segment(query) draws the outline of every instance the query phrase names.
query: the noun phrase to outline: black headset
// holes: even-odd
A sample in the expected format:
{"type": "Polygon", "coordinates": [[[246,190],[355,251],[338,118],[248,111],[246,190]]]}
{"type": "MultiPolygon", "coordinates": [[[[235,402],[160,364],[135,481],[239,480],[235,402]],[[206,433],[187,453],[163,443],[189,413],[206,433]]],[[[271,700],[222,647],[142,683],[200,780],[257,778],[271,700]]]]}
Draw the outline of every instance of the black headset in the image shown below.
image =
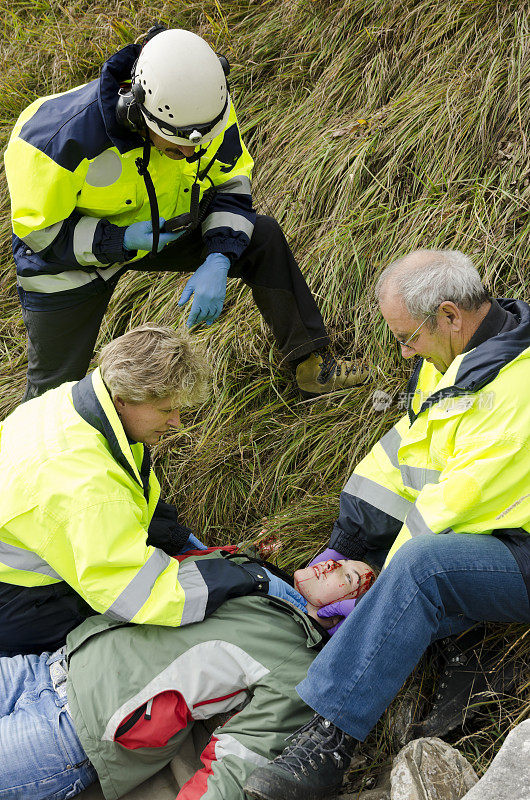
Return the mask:
{"type": "MultiPolygon", "coordinates": [[[[141,110],[145,99],[145,91],[142,85],[134,80],[134,76],[137,60],[133,64],[131,72],[132,82],[130,88],[119,87],[118,98],[115,115],[118,123],[130,131],[145,136],[147,135],[147,127],[144,115],[141,110]]],[[[142,40],[142,47],[159,33],[168,29],[165,25],[158,23],[149,29],[142,40]]],[[[230,65],[226,56],[217,54],[226,79],[227,97],[226,101],[228,103],[229,87],[227,78],[230,72],[230,65]]],[[[210,129],[221,119],[226,109],[226,104],[219,115],[208,124],[210,129]]],[[[200,125],[185,126],[191,131],[195,128],[200,130],[200,125]]],[[[157,123],[157,119],[149,115],[157,123]]]]}

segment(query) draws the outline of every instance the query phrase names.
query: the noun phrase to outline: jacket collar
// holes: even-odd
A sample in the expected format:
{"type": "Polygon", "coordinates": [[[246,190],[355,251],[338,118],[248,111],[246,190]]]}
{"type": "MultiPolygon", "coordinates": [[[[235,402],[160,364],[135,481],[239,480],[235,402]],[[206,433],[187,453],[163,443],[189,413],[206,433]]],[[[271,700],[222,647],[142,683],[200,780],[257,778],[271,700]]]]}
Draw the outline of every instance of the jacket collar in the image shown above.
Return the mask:
{"type": "Polygon", "coordinates": [[[130,445],[109,393],[103,381],[99,368],[72,386],[72,397],[75,410],[88,424],[102,434],[108,444],[113,458],[140,484],[147,502],[149,497],[150,456],[148,447],[144,446],[141,468],[138,470],[130,445]]]}
{"type": "Polygon", "coordinates": [[[99,81],[98,92],[98,102],[108,136],[121,154],[143,146],[143,139],[139,134],[129,131],[116,121],[116,107],[120,85],[130,80],[133,67],[140,53],[141,48],[140,44],[130,44],[121,49],[109,58],[103,65],[99,81]]]}
{"type": "Polygon", "coordinates": [[[502,307],[497,300],[491,299],[490,309],[469,341],[463,351],[465,354],[489,339],[505,331],[514,329],[518,324],[513,314],[502,307]]]}
{"type": "MultiPolygon", "coordinates": [[[[506,329],[506,325],[501,327],[501,332],[484,340],[473,349],[457,357],[461,359],[453,384],[436,391],[425,400],[417,415],[409,404],[408,414],[412,424],[419,414],[444,398],[467,394],[478,391],[495,379],[502,368],[519,356],[524,350],[530,347],[530,306],[522,301],[502,298],[497,301],[501,309],[514,316],[515,327],[506,329]]],[[[414,396],[424,359],[418,359],[408,385],[408,397],[414,396]]]]}

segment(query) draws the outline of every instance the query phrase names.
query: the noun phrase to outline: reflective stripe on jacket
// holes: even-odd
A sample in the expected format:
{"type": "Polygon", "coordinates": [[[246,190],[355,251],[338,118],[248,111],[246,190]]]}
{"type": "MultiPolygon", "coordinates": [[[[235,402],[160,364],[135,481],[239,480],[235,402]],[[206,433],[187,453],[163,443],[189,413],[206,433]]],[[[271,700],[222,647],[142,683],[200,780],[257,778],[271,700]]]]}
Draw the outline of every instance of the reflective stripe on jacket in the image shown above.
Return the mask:
{"type": "MultiPolygon", "coordinates": [[[[204,561],[204,565],[190,562],[182,566],[159,549],[146,545],[149,525],[160,494],[159,484],[149,464],[148,450],[142,444],[129,442],[98,369],[78,383],[68,383],[20,406],[0,426],[0,470],[3,477],[0,488],[0,582],[27,587],[41,587],[65,581],[96,611],[118,620],[178,626],[202,620],[229,596],[244,595],[268,583],[259,577],[257,565],[241,567],[228,561],[204,561]]],[[[2,611],[0,607],[0,636],[2,625],[2,611]]]]}
{"type": "Polygon", "coordinates": [[[522,301],[499,300],[500,305],[516,316],[517,327],[488,339],[469,352],[457,356],[443,376],[429,362],[422,362],[415,371],[409,387],[409,411],[373,448],[354,470],[341,495],[340,515],[333,532],[330,545],[346,555],[390,548],[389,559],[403,542],[416,535],[448,532],[489,534],[506,530],[515,531],[530,545],[530,427],[530,404],[527,399],[530,382],[530,307],[522,301]]]}
{"type": "MultiPolygon", "coordinates": [[[[59,308],[74,305],[94,293],[108,281],[117,278],[130,262],[145,256],[146,252],[131,253],[123,249],[124,229],[132,223],[151,219],[150,207],[143,179],[138,173],[136,159],[142,156],[143,139],[116,123],[115,110],[120,84],[130,78],[131,69],[140,51],[139,45],[129,45],[111,57],[104,65],[100,78],[64,93],[41,98],[25,109],[15,125],[5,156],[6,174],[11,195],[14,255],[17,266],[18,291],[23,305],[29,308],[59,308]]],[[[208,145],[199,163],[201,172],[210,164],[206,177],[199,179],[200,197],[213,185],[217,193],[202,224],[202,233],[207,252],[220,252],[237,259],[250,241],[255,220],[250,187],[252,160],[241,139],[233,105],[226,129],[208,145]]],[[[156,191],[160,215],[166,219],[190,210],[190,191],[199,169],[198,164],[169,158],[152,146],[149,169],[156,191]]]]}

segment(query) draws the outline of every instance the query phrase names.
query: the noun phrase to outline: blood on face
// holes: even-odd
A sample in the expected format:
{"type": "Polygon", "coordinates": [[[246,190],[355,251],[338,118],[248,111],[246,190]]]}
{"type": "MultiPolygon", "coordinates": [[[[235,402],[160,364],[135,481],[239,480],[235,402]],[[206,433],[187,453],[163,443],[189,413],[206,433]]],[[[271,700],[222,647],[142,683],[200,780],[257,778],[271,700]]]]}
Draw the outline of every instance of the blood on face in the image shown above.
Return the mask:
{"type": "Polygon", "coordinates": [[[330,560],[295,571],[294,576],[295,587],[310,604],[318,608],[333,602],[348,598],[359,598],[371,585],[375,578],[370,566],[362,562],[351,560],[330,560]]]}

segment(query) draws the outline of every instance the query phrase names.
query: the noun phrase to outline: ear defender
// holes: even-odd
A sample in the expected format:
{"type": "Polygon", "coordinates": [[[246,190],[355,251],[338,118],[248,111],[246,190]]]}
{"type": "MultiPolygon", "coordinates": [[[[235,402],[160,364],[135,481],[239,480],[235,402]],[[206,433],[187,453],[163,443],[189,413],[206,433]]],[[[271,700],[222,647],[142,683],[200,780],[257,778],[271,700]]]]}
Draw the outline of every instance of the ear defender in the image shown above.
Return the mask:
{"type": "Polygon", "coordinates": [[[135,102],[141,105],[144,103],[146,94],[144,89],[140,82],[133,82],[131,88],[131,92],[134,98],[135,102]]]}
{"type": "Polygon", "coordinates": [[[130,90],[120,88],[118,95],[118,101],[116,107],[116,118],[119,124],[131,131],[137,133],[143,133],[145,129],[145,121],[140,109],[140,105],[145,101],[145,91],[140,83],[133,83],[130,90]]]}

